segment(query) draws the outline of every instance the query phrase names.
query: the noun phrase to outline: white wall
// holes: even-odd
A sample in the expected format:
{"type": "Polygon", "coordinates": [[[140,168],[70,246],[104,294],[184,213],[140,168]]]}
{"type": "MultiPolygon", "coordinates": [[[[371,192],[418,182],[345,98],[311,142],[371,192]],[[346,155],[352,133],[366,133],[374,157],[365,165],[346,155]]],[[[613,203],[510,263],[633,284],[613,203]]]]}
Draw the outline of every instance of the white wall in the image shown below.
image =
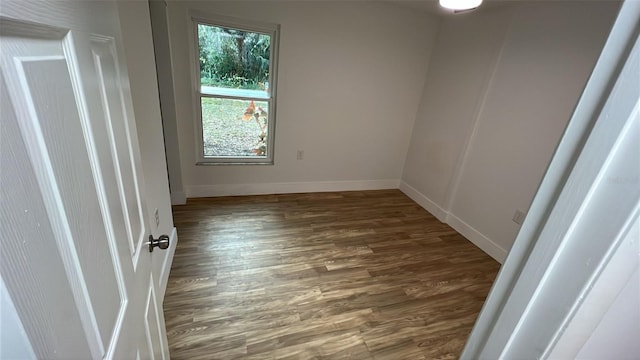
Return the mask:
{"type": "Polygon", "coordinates": [[[164,0],[152,0],[148,2],[151,19],[157,74],[161,74],[158,78],[160,102],[161,107],[162,123],[164,131],[164,140],[165,148],[174,149],[166,152],[166,158],[172,204],[184,204],[186,201],[182,179],[179,146],[177,134],[177,126],[175,106],[174,85],[172,74],[172,65],[168,31],[168,22],[166,9],[167,5],[164,0]]]}
{"type": "Polygon", "coordinates": [[[567,2],[557,3],[523,4],[500,12],[488,10],[457,19],[445,20],[434,53],[445,58],[439,62],[433,61],[430,67],[422,110],[418,114],[404,171],[402,189],[426,207],[439,212],[440,217],[499,261],[504,259],[520,227],[511,220],[516,209],[527,210],[548,163],[603,45],[619,5],[609,2],[567,2]],[[455,71],[458,65],[470,66],[465,72],[455,71]],[[472,34],[482,43],[477,45],[468,37],[472,34]],[[453,60],[461,56],[467,57],[462,63],[453,60]],[[451,78],[463,85],[450,85],[451,78]],[[448,92],[434,96],[429,93],[438,91],[448,92]],[[467,82],[475,91],[465,91],[467,82]],[[454,26],[453,22],[461,22],[463,26],[454,26]],[[443,73],[455,74],[448,79],[443,73]],[[491,63],[499,55],[497,63],[491,63]]]}
{"type": "Polygon", "coordinates": [[[361,188],[397,188],[424,82],[427,66],[438,23],[437,17],[377,2],[220,2],[170,1],[168,9],[179,140],[184,183],[188,196],[274,192],[339,190],[361,188]],[[190,8],[217,14],[281,24],[275,154],[275,166],[196,166],[194,118],[191,88],[187,12],[190,8]],[[296,161],[296,152],[304,149],[304,160],[296,161]]]}
{"type": "Polygon", "coordinates": [[[444,221],[448,200],[447,196],[456,176],[456,166],[464,151],[464,146],[473,129],[474,123],[500,52],[513,13],[508,10],[480,12],[447,17],[442,21],[430,64],[420,106],[413,130],[402,179],[419,193],[427,195],[433,204],[427,209],[444,221]]]}

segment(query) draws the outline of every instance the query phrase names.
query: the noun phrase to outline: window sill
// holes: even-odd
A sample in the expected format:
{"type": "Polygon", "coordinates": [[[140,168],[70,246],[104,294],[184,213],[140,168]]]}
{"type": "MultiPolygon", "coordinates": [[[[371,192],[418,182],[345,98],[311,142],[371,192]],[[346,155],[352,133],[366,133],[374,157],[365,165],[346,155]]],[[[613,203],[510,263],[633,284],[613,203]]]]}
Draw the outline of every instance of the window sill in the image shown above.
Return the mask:
{"type": "Polygon", "coordinates": [[[266,91],[262,90],[235,89],[206,86],[201,86],[201,94],[206,95],[228,97],[240,98],[261,99],[267,100],[271,97],[269,95],[266,91]]]}
{"type": "Polygon", "coordinates": [[[257,162],[253,161],[254,162],[246,161],[230,161],[226,162],[214,161],[200,161],[196,162],[195,166],[217,166],[238,165],[242,166],[247,165],[274,165],[274,162],[272,160],[270,161],[257,162]]]}

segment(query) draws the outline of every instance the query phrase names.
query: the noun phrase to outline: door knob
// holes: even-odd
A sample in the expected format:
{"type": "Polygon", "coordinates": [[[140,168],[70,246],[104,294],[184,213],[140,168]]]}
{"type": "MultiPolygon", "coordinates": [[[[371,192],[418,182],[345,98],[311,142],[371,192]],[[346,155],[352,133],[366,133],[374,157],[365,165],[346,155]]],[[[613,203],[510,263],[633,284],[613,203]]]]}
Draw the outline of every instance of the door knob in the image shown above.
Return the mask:
{"type": "Polygon", "coordinates": [[[158,247],[163,250],[168,248],[170,244],[170,240],[169,236],[165,234],[166,235],[161,235],[158,239],[154,239],[152,235],[149,235],[149,241],[147,244],[149,247],[149,251],[152,252],[155,247],[158,247]]]}

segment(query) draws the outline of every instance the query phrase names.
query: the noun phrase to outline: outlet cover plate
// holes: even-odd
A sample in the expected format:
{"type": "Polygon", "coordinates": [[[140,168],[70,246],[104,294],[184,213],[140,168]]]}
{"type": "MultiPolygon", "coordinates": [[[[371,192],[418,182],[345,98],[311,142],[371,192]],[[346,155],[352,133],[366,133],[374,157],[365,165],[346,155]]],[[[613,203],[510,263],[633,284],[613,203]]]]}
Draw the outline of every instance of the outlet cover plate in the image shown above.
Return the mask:
{"type": "Polygon", "coordinates": [[[523,211],[519,210],[516,210],[512,219],[515,223],[520,225],[522,224],[524,220],[526,215],[523,211]]]}

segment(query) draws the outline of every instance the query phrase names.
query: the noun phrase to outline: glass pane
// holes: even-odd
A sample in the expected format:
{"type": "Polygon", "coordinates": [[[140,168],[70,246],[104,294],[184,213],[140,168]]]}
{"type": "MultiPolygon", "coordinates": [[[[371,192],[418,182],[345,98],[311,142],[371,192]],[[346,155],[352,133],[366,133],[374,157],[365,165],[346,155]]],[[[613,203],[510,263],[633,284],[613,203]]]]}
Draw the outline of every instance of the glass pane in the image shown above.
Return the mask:
{"type": "Polygon", "coordinates": [[[198,42],[202,92],[212,94],[215,88],[255,90],[268,91],[270,55],[270,39],[269,35],[205,24],[198,24],[198,42]]]}
{"type": "Polygon", "coordinates": [[[204,157],[267,157],[268,102],[264,101],[238,100],[215,98],[201,98],[204,157]]]}

